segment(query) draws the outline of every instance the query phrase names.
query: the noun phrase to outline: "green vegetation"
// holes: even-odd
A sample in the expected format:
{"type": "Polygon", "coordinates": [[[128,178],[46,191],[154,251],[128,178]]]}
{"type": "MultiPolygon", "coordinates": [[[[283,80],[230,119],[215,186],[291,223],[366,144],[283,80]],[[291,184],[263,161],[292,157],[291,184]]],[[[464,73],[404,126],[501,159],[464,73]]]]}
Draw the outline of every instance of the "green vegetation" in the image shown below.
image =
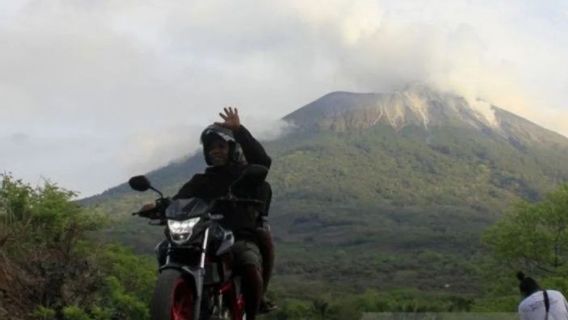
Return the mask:
{"type": "MultiPolygon", "coordinates": [[[[277,253],[277,261],[270,294],[282,308],[267,319],[356,319],[362,312],[391,311],[514,311],[518,300],[515,272],[520,269],[540,280],[544,286],[567,291],[568,229],[568,186],[557,188],[568,181],[568,140],[501,109],[495,110],[501,128],[486,127],[456,111],[455,106],[466,102],[462,99],[439,99],[437,94],[424,96],[424,101],[432,105],[432,122],[427,128],[414,122],[394,126],[370,116],[375,98],[369,96],[361,101],[355,94],[330,96],[316,108],[306,108],[298,114],[300,126],[290,134],[265,144],[273,160],[269,177],[274,193],[270,217],[277,253]]],[[[132,191],[124,184],[77,203],[69,202],[73,194],[49,183],[36,190],[9,176],[4,176],[0,193],[0,319],[12,314],[17,319],[31,314],[37,319],[143,319],[147,317],[147,301],[153,286],[155,267],[152,248],[163,237],[161,228],[152,227],[129,214],[154,197],[151,192],[141,193],[132,191]],[[124,244],[141,256],[136,256],[113,242],[124,244]]],[[[167,195],[173,195],[192,175],[204,169],[202,154],[198,154],[147,174],[150,180],[167,195]]]]}
{"type": "Polygon", "coordinates": [[[286,298],[280,299],[281,309],[264,318],[280,320],[287,319],[293,320],[300,319],[327,319],[331,320],[354,319],[359,319],[363,312],[463,312],[470,311],[473,300],[452,295],[436,294],[426,294],[406,289],[408,290],[397,290],[386,292],[380,292],[376,290],[367,290],[358,294],[321,294],[316,298],[310,299],[286,298]]]}
{"type": "MultiPolygon", "coordinates": [[[[350,242],[338,238],[304,237],[291,233],[290,240],[278,239],[279,258],[270,295],[281,307],[264,319],[357,319],[364,312],[459,312],[514,311],[518,302],[517,283],[513,274],[519,268],[534,276],[546,287],[568,291],[566,262],[568,243],[568,184],[544,195],[539,202],[520,201],[484,233],[483,240],[489,249],[487,253],[465,243],[476,235],[454,234],[456,241],[445,243],[434,238],[429,242],[428,229],[402,242],[389,242],[387,238],[369,232],[379,230],[386,233],[395,225],[388,221],[389,213],[378,215],[380,221],[373,224],[357,215],[357,209],[345,205],[343,210],[351,219],[331,214],[313,214],[297,218],[296,224],[310,224],[308,229],[322,231],[332,227],[339,233],[342,227],[363,236],[350,242]],[[469,257],[465,257],[459,250],[469,250],[469,257]]],[[[152,257],[136,256],[122,246],[99,243],[96,239],[109,232],[109,219],[99,211],[85,209],[70,201],[74,194],[49,183],[35,189],[9,176],[3,176],[0,197],[0,317],[13,319],[148,319],[148,299],[155,279],[155,263],[152,257]]],[[[413,217],[403,224],[419,232],[418,226],[438,217],[442,221],[452,218],[451,212],[459,212],[459,206],[434,215],[415,216],[417,209],[404,208],[397,211],[398,218],[413,217]]]]}
{"type": "Polygon", "coordinates": [[[532,273],[536,272],[553,275],[568,274],[568,185],[564,185],[547,195],[542,201],[535,203],[520,202],[497,223],[488,230],[485,235],[485,240],[499,258],[501,263],[511,266],[517,266],[532,273]]]}
{"type": "Polygon", "coordinates": [[[483,239],[488,250],[468,260],[452,257],[431,251],[413,256],[358,255],[353,252],[348,254],[342,249],[328,249],[334,253],[321,253],[322,257],[332,255],[332,259],[313,258],[311,269],[298,261],[307,258],[309,252],[318,252],[312,248],[303,246],[288,249],[287,255],[298,258],[286,261],[280,268],[288,268],[281,282],[277,281],[274,287],[274,296],[284,307],[269,319],[356,319],[365,312],[515,312],[519,301],[518,282],[514,276],[517,270],[522,270],[536,278],[543,287],[568,292],[567,246],[568,224],[568,185],[564,185],[544,196],[542,200],[534,203],[522,201],[509,208],[506,214],[484,232],[483,239]],[[419,264],[432,266],[432,273],[426,277],[432,280],[429,287],[419,287],[426,282],[422,281],[412,289],[401,289],[404,283],[399,283],[399,289],[384,287],[372,283],[377,279],[394,278],[399,271],[404,279],[412,278],[412,272],[404,272],[400,267],[411,266],[410,270],[419,270],[419,264]],[[356,289],[346,284],[342,287],[331,285],[343,276],[354,282],[368,280],[367,285],[356,289]],[[458,291],[438,281],[447,278],[447,274],[455,272],[458,291]],[[333,282],[317,281],[318,277],[326,278],[326,271],[336,275],[333,282]],[[370,274],[364,271],[358,276],[359,270],[368,270],[365,264],[377,267],[376,273],[370,274]],[[282,283],[294,283],[294,289],[282,283]],[[454,270],[446,268],[455,262],[454,270]],[[477,288],[473,294],[463,294],[477,288]],[[392,270],[388,268],[389,262],[393,264],[392,270]],[[347,266],[353,267],[350,274],[347,266]],[[354,258],[348,263],[342,261],[354,258]],[[373,265],[372,257],[377,257],[373,265]],[[310,276],[303,278],[302,273],[310,276]]]}
{"type": "Polygon", "coordinates": [[[540,148],[528,146],[522,153],[502,137],[487,137],[477,131],[460,128],[405,128],[397,132],[390,127],[378,126],[357,132],[301,132],[271,144],[271,154],[276,155],[270,178],[275,191],[271,219],[278,246],[277,275],[287,280],[292,275],[297,282],[287,282],[291,287],[306,279],[350,287],[358,292],[367,288],[382,290],[413,288],[426,292],[449,292],[462,295],[478,295],[485,289],[480,285],[483,275],[477,264],[484,254],[480,238],[485,229],[496,221],[505,209],[520,199],[535,201],[568,176],[568,167],[555,165],[562,156],[560,151],[546,153],[540,148]]]}
{"type": "Polygon", "coordinates": [[[512,207],[497,223],[493,225],[484,233],[483,240],[490,250],[490,258],[486,260],[485,271],[485,283],[486,295],[478,303],[479,307],[494,310],[513,310],[515,302],[518,298],[518,284],[513,278],[513,274],[517,271],[522,271],[534,278],[545,288],[553,288],[566,293],[568,292],[568,200],[568,185],[563,185],[545,196],[542,201],[531,203],[521,201],[512,207]]]}
{"type": "Polygon", "coordinates": [[[74,194],[48,182],[43,187],[34,188],[8,175],[3,175],[0,188],[0,319],[63,319],[67,320],[92,319],[148,319],[147,308],[155,277],[155,264],[152,259],[136,256],[125,248],[100,244],[96,239],[106,220],[105,215],[95,211],[84,209],[70,201],[74,194]]]}
{"type": "MultiPolygon", "coordinates": [[[[423,301],[421,297],[432,295],[437,297],[428,310],[447,310],[445,300],[476,300],[467,308],[483,311],[514,311],[518,298],[514,272],[489,258],[481,240],[482,233],[498,220],[509,207],[521,200],[531,203],[544,199],[544,195],[568,179],[568,145],[565,140],[558,140],[555,145],[541,144],[523,140],[512,142],[500,135],[459,127],[434,127],[427,129],[409,126],[398,130],[388,126],[377,126],[367,129],[344,132],[300,130],[265,145],[274,160],[269,177],[274,192],[270,218],[276,242],[277,260],[272,289],[276,300],[291,314],[313,309],[311,303],[325,298],[329,306],[360,310],[356,301],[339,296],[345,293],[357,298],[368,290],[379,292],[386,298],[400,290],[407,292],[390,309],[395,310],[423,301]],[[330,296],[321,297],[324,291],[330,296]]],[[[161,239],[161,228],[151,227],[128,214],[154,197],[152,193],[135,193],[124,185],[81,203],[108,213],[116,222],[104,230],[105,238],[115,239],[133,248],[139,253],[151,254],[152,247],[161,239]]],[[[202,154],[158,170],[147,175],[167,194],[173,194],[194,173],[202,170],[202,154]]]]}

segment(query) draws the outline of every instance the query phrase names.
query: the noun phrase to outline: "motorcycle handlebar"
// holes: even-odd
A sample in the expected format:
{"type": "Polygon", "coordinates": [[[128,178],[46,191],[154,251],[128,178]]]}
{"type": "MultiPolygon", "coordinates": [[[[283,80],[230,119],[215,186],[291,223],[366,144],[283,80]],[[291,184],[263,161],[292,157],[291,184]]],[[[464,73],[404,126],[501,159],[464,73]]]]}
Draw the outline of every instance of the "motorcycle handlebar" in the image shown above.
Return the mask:
{"type": "MultiPolygon", "coordinates": [[[[155,207],[145,210],[140,209],[139,211],[130,213],[134,216],[138,216],[150,219],[151,220],[160,220],[158,223],[150,221],[149,224],[154,225],[163,225],[165,218],[165,211],[171,202],[170,198],[160,198],[156,200],[155,207]]],[[[246,204],[264,204],[264,202],[260,200],[247,198],[240,198],[230,195],[229,196],[217,198],[217,199],[210,203],[210,208],[208,211],[212,210],[218,202],[226,202],[246,204]]],[[[217,219],[216,215],[210,215],[209,218],[213,220],[217,219]]]]}
{"type": "Polygon", "coordinates": [[[155,206],[149,209],[145,210],[143,210],[143,208],[136,212],[133,212],[132,215],[137,215],[141,217],[148,218],[152,220],[159,220],[157,219],[163,220],[165,215],[165,211],[171,202],[169,198],[160,198],[155,201],[155,206]]]}

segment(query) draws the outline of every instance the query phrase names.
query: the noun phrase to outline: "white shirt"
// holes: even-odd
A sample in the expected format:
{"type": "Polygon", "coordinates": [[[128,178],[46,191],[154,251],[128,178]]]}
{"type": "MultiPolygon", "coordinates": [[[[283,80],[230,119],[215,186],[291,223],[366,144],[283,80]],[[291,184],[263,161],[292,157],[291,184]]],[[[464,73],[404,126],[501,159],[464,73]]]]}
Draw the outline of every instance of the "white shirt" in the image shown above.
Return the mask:
{"type": "MultiPolygon", "coordinates": [[[[546,314],[543,291],[537,291],[524,299],[519,305],[518,309],[521,320],[545,320],[546,314]]],[[[568,320],[568,303],[563,295],[559,291],[553,290],[546,290],[548,295],[550,308],[549,306],[548,320],[568,320]]]]}

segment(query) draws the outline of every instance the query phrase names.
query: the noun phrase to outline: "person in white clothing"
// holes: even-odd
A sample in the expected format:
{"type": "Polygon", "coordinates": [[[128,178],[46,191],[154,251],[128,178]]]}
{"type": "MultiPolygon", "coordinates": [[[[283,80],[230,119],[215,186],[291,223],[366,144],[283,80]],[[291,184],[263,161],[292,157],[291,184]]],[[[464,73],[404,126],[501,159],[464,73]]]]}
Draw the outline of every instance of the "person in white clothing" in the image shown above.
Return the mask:
{"type": "Polygon", "coordinates": [[[519,288],[523,299],[519,305],[518,310],[521,320],[568,320],[568,303],[561,292],[554,290],[542,290],[538,284],[534,279],[527,277],[521,272],[516,275],[520,282],[519,288]]]}

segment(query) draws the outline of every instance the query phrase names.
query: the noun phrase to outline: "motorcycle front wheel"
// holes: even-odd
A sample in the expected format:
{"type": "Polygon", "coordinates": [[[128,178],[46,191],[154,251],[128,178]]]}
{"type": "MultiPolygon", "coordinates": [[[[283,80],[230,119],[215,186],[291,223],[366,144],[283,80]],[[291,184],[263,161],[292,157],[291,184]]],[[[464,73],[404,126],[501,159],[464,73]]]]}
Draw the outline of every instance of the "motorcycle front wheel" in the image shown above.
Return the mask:
{"type": "Polygon", "coordinates": [[[194,304],[193,283],[187,280],[180,271],[173,269],[166,269],[159,274],[154,291],[150,306],[151,320],[198,320],[193,318],[194,304]]]}

